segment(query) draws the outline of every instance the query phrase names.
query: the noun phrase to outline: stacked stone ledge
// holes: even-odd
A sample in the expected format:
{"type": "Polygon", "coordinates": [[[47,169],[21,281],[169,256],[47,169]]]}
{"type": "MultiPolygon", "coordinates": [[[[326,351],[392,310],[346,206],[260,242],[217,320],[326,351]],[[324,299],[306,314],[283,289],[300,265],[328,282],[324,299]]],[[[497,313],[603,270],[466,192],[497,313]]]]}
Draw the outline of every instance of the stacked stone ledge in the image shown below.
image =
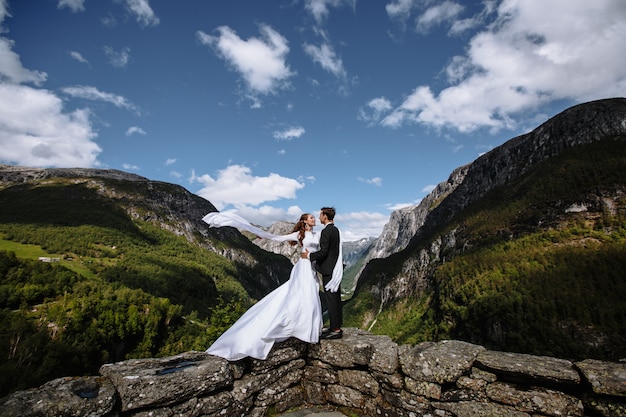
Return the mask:
{"type": "Polygon", "coordinates": [[[0,400],[0,416],[92,417],[251,416],[275,415],[290,409],[314,405],[340,407],[363,416],[431,416],[435,417],[496,416],[530,417],[547,416],[626,416],[626,364],[590,360],[574,363],[563,359],[487,350],[482,346],[451,340],[399,346],[386,336],[378,336],[356,329],[345,329],[343,340],[325,340],[313,346],[293,339],[277,344],[265,361],[250,359],[232,362],[200,352],[190,352],[166,358],[130,360],[102,366],[98,377],[70,377],[57,379],[37,388],[14,393],[0,400]]]}

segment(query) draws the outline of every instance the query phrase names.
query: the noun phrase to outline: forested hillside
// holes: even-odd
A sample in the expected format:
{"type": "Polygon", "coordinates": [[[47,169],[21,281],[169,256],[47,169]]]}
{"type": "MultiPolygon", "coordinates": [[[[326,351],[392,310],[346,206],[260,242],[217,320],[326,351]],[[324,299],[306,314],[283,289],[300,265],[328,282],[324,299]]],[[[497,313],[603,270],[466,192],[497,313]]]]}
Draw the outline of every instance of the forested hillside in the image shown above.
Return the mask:
{"type": "Polygon", "coordinates": [[[350,324],[388,335],[398,342],[414,343],[452,338],[477,343],[493,349],[578,359],[590,357],[615,360],[625,357],[626,349],[626,135],[571,148],[539,164],[532,170],[503,186],[497,187],[457,214],[443,226],[423,229],[406,249],[387,258],[373,261],[368,265],[366,275],[346,309],[350,324]],[[401,277],[405,296],[383,303],[394,284],[394,277],[401,277]],[[433,271],[421,280],[411,278],[420,264],[433,263],[433,271]]]}
{"type": "Polygon", "coordinates": [[[131,358],[163,356],[191,350],[204,350],[257,299],[286,279],[290,266],[288,259],[261,250],[236,231],[202,228],[202,223],[196,214],[215,210],[210,203],[198,198],[197,202],[186,191],[164,183],[70,176],[70,178],[50,178],[30,180],[25,183],[5,181],[0,191],[0,347],[1,395],[13,390],[35,386],[59,376],[94,374],[103,363],[131,358]],[[171,206],[187,199],[190,207],[180,209],[180,217],[190,216],[189,224],[199,224],[186,236],[171,231],[181,227],[171,206]],[[55,262],[41,262],[39,256],[44,256],[55,262]]]}

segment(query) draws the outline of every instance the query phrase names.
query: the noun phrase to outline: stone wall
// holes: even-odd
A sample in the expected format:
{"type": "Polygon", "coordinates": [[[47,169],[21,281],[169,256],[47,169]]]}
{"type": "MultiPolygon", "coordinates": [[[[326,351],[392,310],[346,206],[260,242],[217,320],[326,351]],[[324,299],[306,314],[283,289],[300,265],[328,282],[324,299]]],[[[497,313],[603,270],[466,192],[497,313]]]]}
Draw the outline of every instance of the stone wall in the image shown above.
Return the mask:
{"type": "Polygon", "coordinates": [[[481,346],[459,341],[426,342],[415,346],[399,346],[386,336],[378,336],[356,329],[345,329],[343,339],[326,341],[311,345],[293,339],[277,344],[266,361],[247,359],[231,363],[203,352],[190,352],[166,358],[130,360],[102,366],[98,377],[70,377],[57,379],[38,388],[14,393],[0,400],[0,416],[93,417],[110,416],[157,417],[184,416],[254,416],[275,415],[289,409],[314,405],[336,406],[363,416],[432,416],[441,417],[464,416],[626,416],[626,364],[587,360],[574,363],[562,359],[488,350],[481,346]]]}

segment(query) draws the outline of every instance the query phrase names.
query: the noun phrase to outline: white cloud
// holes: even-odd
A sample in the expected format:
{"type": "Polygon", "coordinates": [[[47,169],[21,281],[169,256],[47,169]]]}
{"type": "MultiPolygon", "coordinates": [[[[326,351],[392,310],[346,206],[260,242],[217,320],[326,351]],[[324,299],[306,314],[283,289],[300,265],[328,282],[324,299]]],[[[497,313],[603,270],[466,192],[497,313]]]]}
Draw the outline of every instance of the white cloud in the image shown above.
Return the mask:
{"type": "Polygon", "coordinates": [[[22,64],[19,55],[12,50],[14,43],[12,40],[6,38],[0,37],[0,82],[23,83],[32,83],[36,85],[40,85],[47,80],[47,74],[43,72],[27,70],[22,64]]]}
{"type": "Polygon", "coordinates": [[[354,9],[356,4],[356,0],[305,0],[305,9],[313,16],[317,23],[317,24],[321,24],[325,20],[328,15],[329,11],[329,6],[337,8],[344,6],[348,6],[354,9]]]}
{"type": "Polygon", "coordinates": [[[304,184],[294,179],[288,178],[272,173],[264,177],[253,176],[250,168],[240,165],[231,165],[219,171],[215,179],[207,174],[197,177],[193,175],[192,180],[200,183],[203,187],[196,193],[208,200],[219,209],[230,206],[238,207],[249,206],[255,206],[268,201],[274,201],[282,199],[296,199],[296,191],[304,187],[304,184]]]}
{"type": "Polygon", "coordinates": [[[126,132],[126,136],[130,136],[134,134],[146,135],[147,134],[144,130],[139,127],[135,126],[131,126],[126,132]]]}
{"type": "Polygon", "coordinates": [[[69,54],[72,58],[79,62],[87,64],[89,64],[88,60],[83,57],[79,52],[75,51],[70,51],[69,54]]]}
{"type": "Polygon", "coordinates": [[[160,21],[150,6],[148,0],[125,0],[125,5],[127,10],[133,15],[141,27],[154,26],[158,25],[160,21]]]}
{"type": "MultiPolygon", "coordinates": [[[[7,2],[9,0],[0,0],[0,24],[2,24],[4,20],[7,16],[11,16],[9,12],[8,13],[7,2]]],[[[4,32],[5,30],[1,25],[0,28],[0,32],[4,32]]]]}
{"type": "Polygon", "coordinates": [[[116,27],[118,23],[116,17],[110,13],[108,15],[101,18],[101,22],[104,26],[108,28],[112,28],[116,27]]]}
{"type": "Polygon", "coordinates": [[[385,225],[389,220],[389,215],[385,215],[377,212],[356,212],[344,213],[338,212],[335,218],[335,222],[340,229],[344,240],[351,241],[367,237],[378,237],[381,233],[385,225]]]}
{"type": "Polygon", "coordinates": [[[111,65],[117,68],[122,68],[127,66],[130,60],[130,53],[131,51],[129,47],[122,48],[119,52],[114,50],[111,46],[104,46],[104,51],[111,65]]]}
{"type": "MultiPolygon", "coordinates": [[[[437,127],[449,127],[464,133],[485,127],[495,130],[515,127],[512,117],[527,110],[534,110],[539,105],[557,100],[589,101],[594,99],[626,95],[626,55],[623,51],[626,28],[626,9],[622,0],[553,0],[547,8],[543,0],[503,0],[497,9],[494,21],[470,40],[465,55],[453,59],[445,71],[449,76],[450,86],[436,94],[429,86],[418,86],[395,108],[380,121],[383,126],[396,127],[407,124],[419,123],[437,127]]],[[[485,8],[493,7],[493,3],[487,2],[485,8]]]]}
{"type": "Polygon", "coordinates": [[[110,93],[103,92],[92,86],[75,86],[73,87],[68,87],[62,88],[62,91],[70,96],[80,98],[97,101],[103,101],[112,104],[117,107],[133,111],[140,114],[139,108],[122,96],[110,93]]]}
{"type": "Polygon", "coordinates": [[[168,158],[165,163],[166,167],[167,166],[171,165],[177,162],[177,159],[173,158],[168,158]]]}
{"type": "Polygon", "coordinates": [[[60,9],[65,7],[69,8],[72,12],[81,12],[85,10],[84,4],[86,0],[59,0],[58,4],[58,8],[60,9]]]}
{"type": "Polygon", "coordinates": [[[365,182],[365,183],[377,186],[381,186],[382,184],[382,178],[378,177],[374,177],[369,179],[363,178],[359,178],[358,177],[359,181],[365,182]]]}
{"type": "Polygon", "coordinates": [[[303,46],[306,53],[313,61],[321,66],[325,70],[340,78],[346,77],[346,72],[344,68],[342,60],[336,54],[332,46],[328,43],[324,43],[319,47],[308,43],[303,46]]]}
{"type": "Polygon", "coordinates": [[[302,127],[289,127],[281,131],[276,131],[273,133],[273,137],[278,140],[287,140],[285,141],[291,140],[295,138],[299,138],[301,136],[305,133],[305,129],[302,127]]]}
{"type": "Polygon", "coordinates": [[[286,59],[289,49],[287,40],[268,25],[260,25],[261,38],[251,38],[243,41],[231,28],[224,26],[217,28],[219,36],[211,36],[201,31],[197,31],[197,36],[201,43],[211,46],[219,56],[241,75],[249,90],[254,94],[274,94],[278,90],[289,86],[289,78],[294,75],[287,64],[286,59]]]}
{"type": "Polygon", "coordinates": [[[384,97],[380,97],[371,100],[367,103],[365,107],[360,109],[357,115],[357,118],[368,123],[375,123],[379,122],[381,118],[391,110],[394,109],[390,101],[384,97]]]}
{"type": "Polygon", "coordinates": [[[121,165],[125,170],[129,170],[136,171],[141,169],[136,165],[125,163],[121,165]]]}
{"type": "Polygon", "coordinates": [[[446,22],[451,22],[455,21],[458,15],[463,11],[464,7],[457,3],[447,0],[434,6],[430,7],[419,16],[416,21],[416,30],[422,33],[426,33],[433,27],[446,22]]]}
{"type": "Polygon", "coordinates": [[[388,15],[393,19],[397,19],[401,21],[404,21],[410,17],[412,9],[416,6],[416,0],[394,0],[386,5],[386,10],[388,15]]]}
{"type": "Polygon", "coordinates": [[[97,136],[90,125],[89,112],[85,110],[77,110],[67,114],[63,110],[63,102],[52,93],[46,90],[4,83],[0,83],[0,160],[13,164],[30,166],[77,167],[96,167],[100,165],[96,158],[102,149],[92,140],[97,136]]]}

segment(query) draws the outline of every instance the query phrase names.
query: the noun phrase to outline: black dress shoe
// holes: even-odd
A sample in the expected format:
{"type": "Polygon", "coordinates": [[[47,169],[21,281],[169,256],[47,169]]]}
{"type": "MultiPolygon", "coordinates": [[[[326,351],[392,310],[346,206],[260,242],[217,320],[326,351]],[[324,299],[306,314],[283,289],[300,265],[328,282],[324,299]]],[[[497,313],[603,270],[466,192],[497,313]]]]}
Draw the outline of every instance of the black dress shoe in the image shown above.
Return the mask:
{"type": "Polygon", "coordinates": [[[321,333],[320,337],[322,337],[322,338],[326,336],[330,333],[330,328],[323,328],[321,333]]]}
{"type": "Polygon", "coordinates": [[[340,328],[339,330],[331,331],[329,331],[326,335],[322,335],[322,337],[320,338],[327,340],[337,339],[341,339],[343,334],[343,332],[340,328]]]}

